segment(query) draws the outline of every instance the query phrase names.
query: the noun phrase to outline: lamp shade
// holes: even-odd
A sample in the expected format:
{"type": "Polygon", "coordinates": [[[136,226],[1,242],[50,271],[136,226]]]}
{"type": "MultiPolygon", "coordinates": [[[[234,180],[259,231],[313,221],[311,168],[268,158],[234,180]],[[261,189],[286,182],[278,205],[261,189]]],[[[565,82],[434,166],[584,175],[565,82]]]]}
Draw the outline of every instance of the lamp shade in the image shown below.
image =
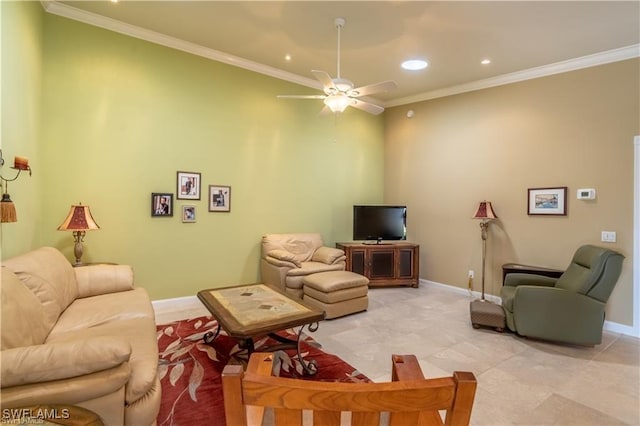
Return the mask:
{"type": "Polygon", "coordinates": [[[72,205],[67,217],[61,225],[56,229],[63,231],[79,231],[96,230],[100,228],[92,217],[89,206],[80,205],[72,205]]]}
{"type": "Polygon", "coordinates": [[[480,202],[476,211],[472,219],[477,219],[490,220],[498,218],[493,209],[491,203],[486,201],[480,202]]]}

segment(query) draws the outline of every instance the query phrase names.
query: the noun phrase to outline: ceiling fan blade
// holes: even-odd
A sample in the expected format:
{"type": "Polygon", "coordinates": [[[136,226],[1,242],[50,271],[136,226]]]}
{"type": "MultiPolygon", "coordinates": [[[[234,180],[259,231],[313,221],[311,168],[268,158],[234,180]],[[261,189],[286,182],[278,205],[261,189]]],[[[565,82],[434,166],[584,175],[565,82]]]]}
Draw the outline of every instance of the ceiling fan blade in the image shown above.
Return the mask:
{"type": "Polygon", "coordinates": [[[364,86],[349,91],[349,96],[356,96],[354,97],[364,96],[376,93],[389,91],[397,89],[397,85],[394,81],[386,81],[364,86]]]}
{"type": "Polygon", "coordinates": [[[323,71],[317,70],[311,70],[312,74],[315,76],[318,81],[320,81],[323,87],[323,91],[324,90],[326,94],[328,90],[334,91],[337,90],[333,81],[329,74],[323,71]]]}
{"type": "Polygon", "coordinates": [[[324,95],[277,95],[277,98],[299,99],[324,99],[327,97],[324,95]]]}
{"type": "Polygon", "coordinates": [[[381,114],[384,110],[384,108],[380,106],[367,102],[358,99],[354,99],[350,106],[352,106],[356,108],[367,112],[376,115],[381,114]]]}

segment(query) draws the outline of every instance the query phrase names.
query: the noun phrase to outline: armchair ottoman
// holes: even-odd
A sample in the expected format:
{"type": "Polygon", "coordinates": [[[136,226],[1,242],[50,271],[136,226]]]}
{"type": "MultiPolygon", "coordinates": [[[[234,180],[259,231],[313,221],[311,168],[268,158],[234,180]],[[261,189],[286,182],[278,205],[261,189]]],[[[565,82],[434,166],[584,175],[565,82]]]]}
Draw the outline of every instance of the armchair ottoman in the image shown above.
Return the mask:
{"type": "Polygon", "coordinates": [[[369,280],[364,276],[348,271],[327,271],[306,276],[303,280],[304,285],[303,289],[304,293],[303,299],[307,302],[325,311],[325,319],[332,319],[350,314],[367,310],[368,306],[368,286],[369,280]]]}

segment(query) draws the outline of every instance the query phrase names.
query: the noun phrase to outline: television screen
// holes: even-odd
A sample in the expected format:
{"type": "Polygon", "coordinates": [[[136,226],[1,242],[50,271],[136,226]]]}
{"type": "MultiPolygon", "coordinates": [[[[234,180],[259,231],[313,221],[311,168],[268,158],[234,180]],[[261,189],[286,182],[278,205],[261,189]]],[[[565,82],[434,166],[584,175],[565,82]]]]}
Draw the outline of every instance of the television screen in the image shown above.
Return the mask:
{"type": "Polygon", "coordinates": [[[406,206],[361,205],[355,205],[353,211],[353,240],[402,240],[406,239],[406,206]]]}

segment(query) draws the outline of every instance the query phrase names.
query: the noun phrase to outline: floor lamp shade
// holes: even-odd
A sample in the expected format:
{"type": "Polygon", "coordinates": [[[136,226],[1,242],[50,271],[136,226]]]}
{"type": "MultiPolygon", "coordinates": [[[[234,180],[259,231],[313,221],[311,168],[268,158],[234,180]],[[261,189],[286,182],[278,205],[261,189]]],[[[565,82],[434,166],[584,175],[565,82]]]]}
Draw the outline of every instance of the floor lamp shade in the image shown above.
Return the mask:
{"type": "Polygon", "coordinates": [[[80,205],[72,205],[70,211],[62,224],[56,229],[63,231],[73,231],[73,233],[75,244],[74,248],[75,262],[75,266],[83,264],[81,260],[83,253],[83,241],[86,231],[91,230],[98,230],[100,228],[93,218],[89,206],[80,205]]]}
{"type": "Polygon", "coordinates": [[[473,217],[475,219],[484,219],[488,220],[497,219],[497,216],[493,210],[491,202],[483,201],[479,203],[476,212],[473,217]]]}

